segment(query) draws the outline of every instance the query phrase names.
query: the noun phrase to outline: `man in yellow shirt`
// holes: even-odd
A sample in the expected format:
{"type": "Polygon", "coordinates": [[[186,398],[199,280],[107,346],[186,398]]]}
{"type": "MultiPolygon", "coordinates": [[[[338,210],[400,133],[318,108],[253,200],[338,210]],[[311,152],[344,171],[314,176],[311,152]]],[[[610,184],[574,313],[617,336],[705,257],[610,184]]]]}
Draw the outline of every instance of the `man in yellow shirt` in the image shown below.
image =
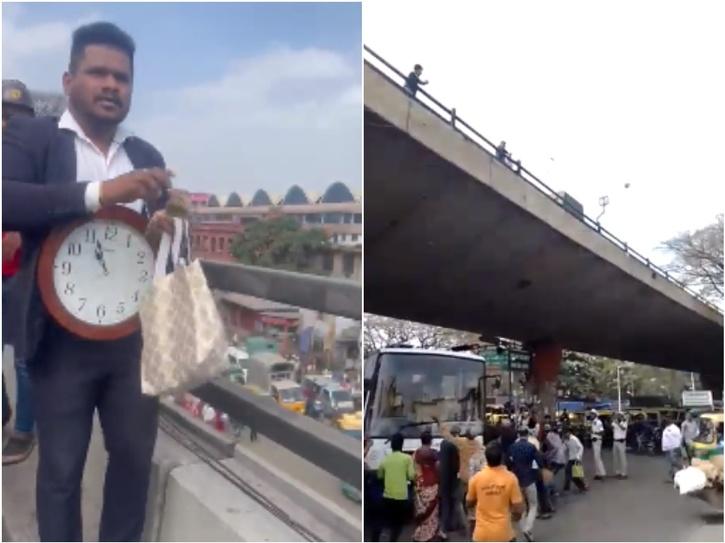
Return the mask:
{"type": "Polygon", "coordinates": [[[486,447],[485,453],[487,466],[471,477],[468,488],[467,499],[468,506],[476,506],[476,522],[472,540],[478,542],[489,541],[515,541],[515,533],[511,521],[520,519],[524,509],[524,503],[517,478],[513,473],[509,472],[503,463],[503,451],[499,443],[493,442],[486,447]]]}

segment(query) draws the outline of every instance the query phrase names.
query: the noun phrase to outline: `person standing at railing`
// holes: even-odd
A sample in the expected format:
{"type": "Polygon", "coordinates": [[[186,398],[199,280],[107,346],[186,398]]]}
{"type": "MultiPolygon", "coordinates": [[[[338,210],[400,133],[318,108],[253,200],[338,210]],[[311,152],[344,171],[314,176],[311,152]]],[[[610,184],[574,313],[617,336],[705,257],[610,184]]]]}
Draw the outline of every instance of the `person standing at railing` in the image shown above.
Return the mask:
{"type": "Polygon", "coordinates": [[[404,88],[411,96],[415,97],[419,86],[427,85],[429,81],[424,81],[420,78],[422,74],[423,70],[422,65],[416,64],[413,71],[407,76],[405,83],[404,88]]]}
{"type": "Polygon", "coordinates": [[[520,173],[521,169],[521,164],[520,160],[513,160],[511,155],[506,146],[506,142],[502,140],[499,145],[496,149],[496,158],[505,165],[509,167],[516,165],[516,173],[520,173]]]}
{"type": "Polygon", "coordinates": [[[100,419],[108,457],[99,534],[87,536],[98,541],[140,541],[143,534],[153,453],[158,427],[158,398],[142,395],[140,372],[142,343],[141,330],[121,339],[92,341],[80,338],[51,319],[41,300],[37,278],[37,256],[50,228],[93,215],[99,209],[127,203],[151,219],[145,232],[147,240],[160,237],[160,231],[173,232],[173,220],[164,210],[163,193],[170,188],[170,174],[160,153],[151,145],[119,128],[129,112],[133,85],[135,44],[130,36],[111,23],[95,23],[78,28],[73,35],[68,70],[62,76],[69,107],[60,118],[11,119],[3,134],[3,228],[22,232],[24,256],[10,304],[18,309],[18,317],[11,320],[21,357],[33,361],[29,368],[33,390],[39,453],[36,494],[38,531],[42,541],[82,541],[81,484],[96,410],[100,419]]]}

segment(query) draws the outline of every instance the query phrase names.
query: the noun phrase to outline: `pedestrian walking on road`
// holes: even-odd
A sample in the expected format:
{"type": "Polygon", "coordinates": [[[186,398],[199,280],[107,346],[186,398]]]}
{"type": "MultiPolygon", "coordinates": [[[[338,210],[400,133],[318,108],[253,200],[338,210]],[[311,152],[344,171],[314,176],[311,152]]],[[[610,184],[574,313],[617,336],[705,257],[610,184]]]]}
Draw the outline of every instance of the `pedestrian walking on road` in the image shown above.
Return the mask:
{"type": "Polygon", "coordinates": [[[431,432],[426,431],[421,434],[421,447],[416,450],[413,456],[416,470],[416,492],[414,502],[416,528],[413,535],[413,541],[431,541],[439,535],[439,517],[438,474],[437,466],[438,454],[431,446],[432,442],[431,432]]]}
{"type": "Polygon", "coordinates": [[[469,482],[466,499],[469,507],[475,510],[475,524],[472,540],[476,542],[493,541],[515,541],[515,533],[511,521],[519,521],[524,510],[524,504],[518,479],[503,464],[504,456],[502,447],[499,442],[494,441],[487,445],[485,452],[486,466],[472,476],[469,482]]]}
{"type": "Polygon", "coordinates": [[[439,485],[441,517],[440,537],[446,541],[449,533],[464,528],[466,524],[462,504],[459,481],[460,465],[460,452],[453,439],[460,436],[460,427],[454,426],[450,430],[451,439],[443,439],[440,445],[439,460],[439,485]]]}
{"type": "MultiPolygon", "coordinates": [[[[408,482],[414,481],[416,475],[413,460],[411,456],[402,452],[404,440],[402,434],[397,433],[391,437],[392,452],[383,459],[378,469],[378,478],[383,480],[384,484],[383,501],[383,509],[386,519],[386,524],[390,532],[389,541],[397,541],[408,518],[409,494],[408,482]]],[[[379,541],[381,528],[377,527],[373,535],[373,541],[379,541]]]]}
{"type": "Polygon", "coordinates": [[[461,506],[466,514],[466,495],[468,487],[468,482],[470,478],[470,458],[481,449],[481,445],[474,437],[469,428],[464,435],[460,435],[460,430],[455,426],[449,431],[445,425],[441,425],[437,418],[433,417],[434,421],[439,424],[443,438],[449,440],[457,446],[459,455],[458,486],[457,494],[460,498],[461,506]]]}
{"type": "Polygon", "coordinates": [[[510,453],[513,472],[516,476],[527,506],[526,513],[519,524],[522,533],[527,541],[533,541],[533,530],[538,511],[539,502],[536,483],[539,475],[539,467],[544,465],[543,457],[534,445],[529,442],[530,435],[528,427],[520,427],[519,432],[519,439],[511,446],[510,453]]]}
{"type": "Polygon", "coordinates": [[[615,418],[612,424],[613,430],[613,470],[617,477],[621,479],[627,479],[627,473],[626,443],[628,422],[623,413],[618,413],[615,418]]]}
{"type": "Polygon", "coordinates": [[[584,448],[578,437],[574,435],[568,427],[563,430],[563,441],[567,451],[567,464],[565,470],[565,476],[564,491],[569,491],[572,480],[580,491],[584,492],[588,490],[584,477],[583,464],[582,464],[584,448]]]}
{"type": "Polygon", "coordinates": [[[420,64],[416,64],[413,71],[410,73],[406,79],[404,87],[405,91],[412,96],[415,97],[418,90],[419,86],[427,85],[429,81],[424,81],[420,78],[422,74],[423,70],[422,66],[420,64]]]}
{"type": "Polygon", "coordinates": [[[603,481],[606,476],[606,471],[601,457],[602,441],[604,430],[604,426],[595,409],[592,409],[590,413],[591,423],[591,433],[592,447],[594,459],[595,471],[595,480],[603,481]]]}
{"type": "Polygon", "coordinates": [[[682,437],[689,462],[693,457],[693,442],[699,433],[699,428],[696,420],[694,420],[692,411],[688,411],[686,415],[686,419],[682,424],[681,429],[682,437]]]}
{"type": "Polygon", "coordinates": [[[679,428],[672,420],[665,418],[664,421],[665,427],[662,436],[662,450],[666,456],[668,467],[669,482],[673,482],[675,473],[681,469],[682,465],[682,435],[679,428]]]}

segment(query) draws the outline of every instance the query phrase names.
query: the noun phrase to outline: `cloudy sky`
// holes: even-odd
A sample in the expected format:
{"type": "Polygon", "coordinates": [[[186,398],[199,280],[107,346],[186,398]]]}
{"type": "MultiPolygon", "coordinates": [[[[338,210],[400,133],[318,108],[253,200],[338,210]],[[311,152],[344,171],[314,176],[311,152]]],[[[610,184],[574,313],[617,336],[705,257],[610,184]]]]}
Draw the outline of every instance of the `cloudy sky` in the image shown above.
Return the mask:
{"type": "Polygon", "coordinates": [[[67,65],[72,31],[81,24],[99,20],[113,21],[130,34],[137,43],[135,84],[132,111],[125,124],[136,134],[149,140],[163,152],[170,167],[178,173],[177,183],[193,191],[252,194],[260,186],[280,194],[295,183],[310,191],[321,192],[333,181],[342,180],[358,193],[361,189],[361,10],[359,4],[190,4],[38,3],[2,4],[2,77],[23,80],[31,89],[62,92],[61,77],[67,65]]]}
{"type": "Polygon", "coordinates": [[[431,81],[425,89],[495,143],[504,138],[512,152],[525,166],[557,190],[565,190],[581,201],[590,217],[599,215],[598,197],[608,195],[611,200],[601,223],[635,248],[661,263],[670,257],[656,249],[660,242],[681,232],[705,226],[725,207],[725,171],[721,164],[725,142],[725,82],[723,68],[725,4],[721,2],[615,1],[600,2],[560,1],[465,2],[450,4],[367,1],[364,10],[364,43],[407,74],[416,62],[424,66],[423,78],[431,81]]]}

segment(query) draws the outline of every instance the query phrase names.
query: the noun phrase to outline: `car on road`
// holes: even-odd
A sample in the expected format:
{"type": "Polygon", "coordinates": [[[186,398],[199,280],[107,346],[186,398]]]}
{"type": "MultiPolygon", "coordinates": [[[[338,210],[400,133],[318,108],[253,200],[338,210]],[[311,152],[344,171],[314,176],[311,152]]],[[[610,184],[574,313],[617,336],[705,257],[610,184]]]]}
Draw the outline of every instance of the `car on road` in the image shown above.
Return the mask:
{"type": "Polygon", "coordinates": [[[346,413],[354,412],[354,403],[351,391],[336,384],[328,384],[322,388],[319,395],[315,401],[315,410],[328,419],[334,419],[346,413]]]}
{"type": "Polygon", "coordinates": [[[270,394],[275,401],[282,407],[291,411],[304,414],[305,406],[305,402],[301,386],[297,383],[288,379],[274,381],[270,387],[270,394]]]}

